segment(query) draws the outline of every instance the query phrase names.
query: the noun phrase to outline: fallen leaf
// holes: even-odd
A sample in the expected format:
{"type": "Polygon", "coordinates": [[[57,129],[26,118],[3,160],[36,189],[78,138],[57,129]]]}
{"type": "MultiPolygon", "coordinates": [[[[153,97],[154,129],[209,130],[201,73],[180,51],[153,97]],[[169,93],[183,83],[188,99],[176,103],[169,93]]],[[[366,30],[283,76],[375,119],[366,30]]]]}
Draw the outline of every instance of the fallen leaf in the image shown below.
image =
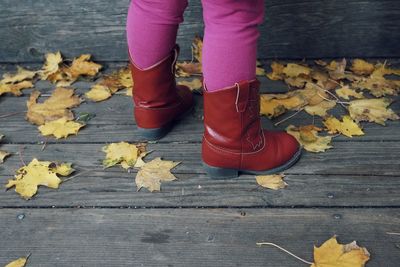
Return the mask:
{"type": "Polygon", "coordinates": [[[15,186],[15,191],[22,197],[26,200],[28,200],[34,196],[37,192],[38,186],[42,185],[50,188],[57,189],[62,181],[57,175],[58,174],[64,176],[71,174],[74,170],[70,163],[56,164],[54,162],[46,161],[40,161],[35,158],[26,166],[24,166],[17,170],[14,180],[8,180],[6,187],[8,189],[15,186]]]}
{"type": "Polygon", "coordinates": [[[39,127],[39,131],[45,136],[52,135],[56,137],[58,139],[62,138],[66,138],[69,135],[74,134],[76,135],[81,127],[85,126],[84,125],[73,121],[69,121],[64,117],[61,118],[53,121],[45,122],[46,123],[40,126],[39,127]]]}
{"type": "Polygon", "coordinates": [[[103,166],[106,168],[119,164],[125,169],[133,167],[140,167],[144,164],[142,159],[147,153],[145,147],[147,145],[143,144],[134,145],[136,144],[130,144],[126,142],[120,142],[118,143],[112,143],[106,146],[102,147],[102,151],[106,153],[106,157],[103,161],[103,166]]]}
{"type": "Polygon", "coordinates": [[[301,75],[297,77],[288,77],[284,78],[284,82],[288,85],[292,87],[301,88],[303,88],[307,82],[310,82],[310,77],[301,75]]]}
{"type": "Polygon", "coordinates": [[[334,101],[329,101],[323,100],[323,101],[316,105],[310,106],[311,105],[307,105],[304,109],[308,114],[313,115],[317,115],[321,117],[323,117],[327,116],[327,111],[335,107],[336,106],[336,102],[334,101]]]}
{"type": "Polygon", "coordinates": [[[193,75],[201,75],[202,73],[202,67],[201,63],[195,62],[177,62],[176,65],[176,77],[189,77],[193,75]]]}
{"type": "Polygon", "coordinates": [[[8,84],[12,83],[12,84],[21,82],[27,80],[32,80],[35,76],[38,73],[35,71],[31,71],[23,68],[19,66],[17,66],[17,71],[15,74],[11,74],[7,73],[3,75],[3,79],[0,82],[0,84],[8,84]]]}
{"type": "Polygon", "coordinates": [[[358,122],[363,121],[375,122],[379,124],[384,125],[386,120],[398,120],[399,117],[393,110],[387,107],[391,104],[391,100],[387,98],[378,98],[376,99],[366,99],[354,100],[350,102],[348,108],[351,118],[358,122]]]}
{"type": "Polygon", "coordinates": [[[348,85],[343,85],[345,86],[341,86],[341,88],[335,90],[336,94],[340,97],[344,99],[349,100],[351,96],[359,99],[364,97],[362,93],[357,92],[349,87],[348,85]]]}
{"type": "Polygon", "coordinates": [[[370,259],[370,254],[366,248],[357,246],[356,241],[354,241],[351,243],[344,245],[338,243],[335,236],[325,242],[319,247],[314,246],[314,262],[310,267],[364,267],[366,262],[370,259]]]}
{"type": "Polygon", "coordinates": [[[49,76],[54,74],[58,72],[61,64],[63,60],[61,54],[59,50],[58,52],[54,53],[49,53],[45,55],[45,62],[41,70],[38,72],[42,80],[46,80],[50,77],[49,76]]]}
{"type": "Polygon", "coordinates": [[[288,77],[293,77],[291,78],[297,77],[300,75],[310,75],[311,71],[311,70],[309,67],[298,64],[292,63],[288,63],[284,68],[282,71],[282,73],[286,75],[288,77]]]}
{"type": "Polygon", "coordinates": [[[165,161],[158,157],[147,163],[141,167],[136,176],[135,180],[138,192],[143,187],[147,188],[151,192],[156,191],[160,191],[161,182],[168,181],[172,181],[178,179],[170,172],[172,168],[176,167],[181,162],[165,161]]]}
{"type": "Polygon", "coordinates": [[[352,87],[359,89],[366,90],[374,96],[376,97],[380,97],[388,95],[397,95],[398,88],[399,86],[396,81],[388,80],[383,77],[375,76],[370,75],[370,77],[357,80],[352,83],[352,87]]]}
{"type": "Polygon", "coordinates": [[[87,98],[93,101],[97,102],[105,100],[111,97],[112,95],[111,91],[110,90],[107,86],[100,84],[94,84],[89,91],[85,93],[86,98],[87,98]]]}
{"type": "Polygon", "coordinates": [[[199,92],[201,89],[203,85],[201,80],[197,78],[195,78],[190,81],[185,80],[181,81],[178,82],[179,85],[183,85],[189,87],[191,91],[199,92]]]}
{"type": "Polygon", "coordinates": [[[288,110],[298,110],[306,104],[306,101],[303,96],[296,91],[291,91],[284,94],[264,94],[260,95],[260,114],[272,118],[276,117],[284,113],[288,110]]]}
{"type": "Polygon", "coordinates": [[[69,80],[75,81],[78,77],[82,75],[86,76],[90,76],[92,77],[96,75],[102,67],[102,65],[90,61],[92,55],[88,54],[84,54],[74,59],[70,67],[68,67],[65,71],[66,75],[68,76],[69,80]]]}
{"type": "Polygon", "coordinates": [[[346,68],[347,63],[346,59],[343,58],[340,62],[334,60],[329,63],[326,67],[326,68],[328,71],[330,77],[334,80],[340,80],[346,78],[345,70],[346,68]]]}
{"type": "Polygon", "coordinates": [[[46,122],[56,120],[60,118],[64,117],[68,120],[73,120],[74,116],[72,112],[68,109],[77,106],[83,101],[78,96],[74,95],[74,89],[68,88],[59,87],[53,91],[51,96],[42,103],[37,103],[37,100],[40,95],[40,91],[33,91],[27,103],[28,111],[26,116],[27,116],[28,121],[37,125],[41,125],[46,122]]]}
{"type": "Polygon", "coordinates": [[[287,133],[288,133],[295,137],[300,144],[308,151],[313,152],[323,152],[332,147],[330,144],[332,136],[318,136],[318,132],[323,129],[317,127],[313,125],[309,125],[297,127],[290,125],[286,128],[287,133]]]}
{"type": "Polygon", "coordinates": [[[286,187],[287,185],[287,183],[283,181],[284,175],[282,174],[278,174],[274,175],[262,175],[256,176],[256,180],[259,185],[263,187],[275,190],[281,189],[286,187]]]}
{"type": "Polygon", "coordinates": [[[26,266],[26,265],[28,258],[29,257],[22,257],[18,259],[11,262],[4,266],[7,267],[22,267],[26,266]]]}
{"type": "Polygon", "coordinates": [[[118,91],[123,89],[127,89],[128,91],[132,91],[133,87],[133,82],[131,74],[129,68],[122,68],[108,75],[105,75],[99,82],[92,86],[90,90],[84,95],[91,100],[97,102],[105,100],[109,98],[118,91]]]}
{"type": "Polygon", "coordinates": [[[6,83],[4,84],[0,83],[0,96],[3,94],[7,93],[11,93],[16,96],[18,96],[22,95],[22,94],[21,90],[26,89],[33,88],[33,83],[30,81],[22,81],[22,82],[6,84],[6,83]]]}
{"type": "Polygon", "coordinates": [[[274,61],[274,62],[271,63],[271,66],[272,72],[267,74],[267,77],[271,80],[282,80],[284,77],[283,71],[285,67],[284,65],[274,61]]]}
{"type": "Polygon", "coordinates": [[[353,121],[353,120],[350,116],[347,115],[343,116],[342,121],[340,121],[336,118],[332,116],[328,118],[323,121],[324,125],[327,127],[328,131],[330,134],[341,133],[346,136],[348,137],[364,135],[364,133],[357,122],[353,121]]]}
{"type": "Polygon", "coordinates": [[[256,62],[256,75],[259,76],[264,76],[266,75],[265,70],[262,66],[261,62],[258,59],[256,62]]]}
{"type": "Polygon", "coordinates": [[[325,90],[318,85],[314,83],[310,82],[307,82],[304,89],[293,91],[295,92],[302,95],[306,100],[308,104],[309,105],[314,106],[312,105],[316,105],[325,100],[329,98],[325,90]]]}
{"type": "Polygon", "coordinates": [[[368,75],[372,73],[375,69],[374,65],[362,59],[355,59],[352,61],[352,65],[350,69],[355,73],[359,75],[368,75]]]}

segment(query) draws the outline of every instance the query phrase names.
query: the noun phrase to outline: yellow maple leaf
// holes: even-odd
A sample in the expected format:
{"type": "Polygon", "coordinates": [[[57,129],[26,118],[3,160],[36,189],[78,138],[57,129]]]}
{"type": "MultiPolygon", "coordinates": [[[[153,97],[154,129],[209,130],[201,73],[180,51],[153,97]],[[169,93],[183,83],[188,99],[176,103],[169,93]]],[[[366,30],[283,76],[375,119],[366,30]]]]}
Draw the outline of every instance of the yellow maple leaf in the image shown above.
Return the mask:
{"type": "Polygon", "coordinates": [[[332,61],[325,67],[328,71],[330,77],[334,80],[340,80],[346,78],[345,70],[346,68],[347,63],[346,59],[343,58],[340,62],[336,61],[332,61]]]}
{"type": "Polygon", "coordinates": [[[33,91],[27,103],[28,111],[26,116],[29,121],[37,125],[41,125],[46,122],[55,120],[64,117],[68,120],[73,120],[74,116],[72,112],[68,109],[77,106],[83,101],[78,96],[74,95],[74,89],[68,88],[59,87],[53,91],[51,96],[42,103],[37,103],[37,100],[40,95],[40,91],[33,91]]]}
{"type": "Polygon", "coordinates": [[[328,96],[325,89],[321,88],[321,86],[311,82],[307,82],[304,89],[294,91],[301,95],[305,99],[309,106],[312,106],[317,105],[323,101],[327,100],[328,96]]]}
{"type": "Polygon", "coordinates": [[[351,118],[358,122],[363,121],[375,122],[379,124],[384,125],[386,120],[398,120],[399,117],[393,110],[387,107],[391,104],[391,100],[387,98],[378,98],[376,99],[366,99],[354,100],[350,102],[348,108],[351,118]]]}
{"type": "Polygon", "coordinates": [[[380,97],[388,95],[397,95],[397,93],[399,86],[397,83],[399,81],[389,80],[388,80],[383,77],[375,76],[371,76],[367,78],[359,79],[353,82],[352,85],[355,88],[366,90],[367,90],[373,95],[376,97],[380,97]]]}
{"type": "Polygon", "coordinates": [[[58,139],[62,138],[66,138],[69,135],[74,134],[76,135],[81,127],[85,126],[84,125],[73,121],[69,121],[64,117],[61,118],[53,121],[45,122],[46,123],[40,126],[39,127],[39,131],[45,136],[52,135],[56,137],[58,139]]]}
{"type": "Polygon", "coordinates": [[[286,75],[288,77],[293,77],[291,78],[297,77],[300,75],[306,75],[306,76],[310,75],[311,71],[311,70],[308,66],[304,66],[299,64],[293,63],[288,63],[284,68],[282,71],[282,73],[286,75]]]}
{"type": "Polygon", "coordinates": [[[300,144],[308,151],[313,152],[323,152],[328,149],[333,147],[330,144],[332,137],[330,136],[318,136],[318,132],[323,129],[317,127],[313,125],[309,125],[297,127],[290,125],[286,128],[287,133],[288,133],[295,137],[300,144]]]}
{"type": "Polygon", "coordinates": [[[57,175],[58,174],[64,176],[71,174],[74,170],[70,163],[56,164],[54,162],[46,161],[40,161],[34,158],[28,165],[24,166],[17,170],[13,180],[8,180],[6,187],[8,189],[15,186],[15,191],[22,197],[27,200],[31,198],[37,193],[38,187],[40,185],[55,189],[57,189],[62,181],[57,175]]]}
{"type": "Polygon", "coordinates": [[[387,64],[378,63],[375,67],[375,69],[373,73],[371,75],[375,77],[382,77],[386,75],[390,75],[392,74],[400,76],[400,69],[396,69],[390,68],[387,66],[387,64]]]}
{"type": "Polygon", "coordinates": [[[181,162],[165,161],[158,157],[151,161],[146,163],[141,167],[136,176],[135,180],[138,192],[143,187],[147,188],[151,192],[156,191],[160,191],[161,182],[168,181],[172,181],[178,179],[170,172],[172,168],[176,167],[181,162]]]}
{"type": "Polygon", "coordinates": [[[89,91],[85,93],[85,96],[89,99],[96,102],[102,101],[107,99],[111,97],[112,95],[111,91],[110,90],[107,86],[100,84],[94,84],[89,91]]]}
{"type": "Polygon", "coordinates": [[[256,176],[256,180],[259,185],[263,187],[275,190],[281,189],[286,187],[287,185],[287,183],[283,181],[284,175],[282,174],[278,174],[274,175],[262,175],[256,176]]]}
{"type": "Polygon", "coordinates": [[[340,97],[347,100],[351,99],[349,97],[351,96],[359,99],[364,97],[362,93],[357,92],[349,87],[348,85],[344,85],[340,88],[335,90],[336,94],[340,97]]]}
{"type": "Polygon", "coordinates": [[[14,83],[0,83],[0,96],[3,94],[7,93],[11,93],[15,95],[15,96],[19,96],[23,94],[22,93],[21,90],[31,88],[33,87],[33,83],[30,81],[20,81],[22,82],[14,83]]]}
{"type": "Polygon", "coordinates": [[[119,77],[118,80],[122,87],[127,89],[130,90],[133,88],[133,80],[131,72],[129,68],[122,68],[117,72],[119,77]]]}
{"type": "Polygon", "coordinates": [[[308,105],[304,108],[307,113],[311,115],[317,115],[321,117],[323,117],[327,116],[327,111],[335,107],[336,106],[336,102],[334,101],[329,101],[323,100],[323,101],[316,105],[310,106],[312,105],[308,105]]]}
{"type": "Polygon", "coordinates": [[[295,77],[285,77],[284,80],[285,83],[292,87],[303,88],[307,82],[310,82],[310,77],[306,76],[299,76],[295,77]]]}
{"type": "Polygon", "coordinates": [[[85,96],[93,101],[97,102],[105,100],[109,98],[118,91],[122,89],[128,89],[130,92],[133,88],[133,82],[131,74],[129,68],[122,68],[114,72],[109,75],[105,75],[99,82],[92,86],[90,90],[84,94],[85,96]]]}
{"type": "Polygon", "coordinates": [[[26,265],[28,258],[29,257],[22,257],[18,259],[11,262],[4,266],[7,267],[22,267],[26,266],[26,265]]]}
{"type": "Polygon", "coordinates": [[[262,66],[261,62],[258,59],[256,62],[256,75],[259,76],[264,76],[266,75],[265,70],[262,66]]]}
{"type": "Polygon", "coordinates": [[[183,85],[188,87],[191,91],[200,91],[203,85],[200,79],[196,78],[195,78],[190,81],[185,80],[181,81],[178,82],[179,85],[183,85]]]}
{"type": "Polygon", "coordinates": [[[76,80],[79,76],[83,75],[88,76],[95,76],[103,66],[99,64],[91,61],[90,62],[91,56],[90,54],[84,54],[74,59],[70,67],[68,67],[65,71],[70,80],[76,80]]]}
{"type": "Polygon", "coordinates": [[[49,53],[45,55],[45,62],[41,70],[38,72],[42,80],[47,80],[49,76],[54,74],[58,72],[59,71],[59,67],[63,60],[61,54],[59,50],[58,52],[54,53],[49,53]]]}
{"type": "Polygon", "coordinates": [[[272,72],[267,74],[267,77],[271,80],[282,80],[284,75],[283,72],[283,71],[285,67],[284,65],[274,61],[274,62],[271,63],[271,66],[272,72]]]}
{"type": "Polygon", "coordinates": [[[146,144],[130,144],[126,142],[120,142],[118,143],[112,143],[106,146],[102,147],[102,151],[106,153],[106,157],[103,161],[103,166],[106,168],[119,164],[125,169],[133,167],[141,167],[144,163],[142,159],[147,154],[146,149],[146,144]]]}
{"type": "Polygon", "coordinates": [[[348,137],[351,137],[355,135],[360,136],[360,135],[364,135],[364,133],[360,127],[357,122],[353,121],[353,120],[350,116],[346,115],[342,117],[342,121],[340,121],[336,118],[332,116],[328,118],[323,121],[324,125],[326,126],[329,132],[329,133],[333,134],[338,132],[348,137]]]}
{"type": "Polygon", "coordinates": [[[177,62],[176,65],[176,74],[175,72],[176,77],[189,77],[192,75],[201,75],[202,73],[202,67],[201,63],[195,62],[177,62]]]}
{"type": "Polygon", "coordinates": [[[350,69],[355,73],[359,75],[368,75],[372,73],[375,69],[375,66],[372,64],[362,59],[355,59],[352,61],[352,65],[350,69]]]}
{"type": "Polygon", "coordinates": [[[284,113],[288,110],[298,110],[306,104],[306,101],[298,91],[291,91],[284,94],[264,94],[260,95],[260,114],[268,117],[273,118],[280,115],[284,113]]]}
{"type": "Polygon", "coordinates": [[[0,82],[0,84],[3,83],[3,84],[16,83],[21,82],[27,80],[32,80],[37,73],[37,71],[31,71],[23,68],[19,66],[17,66],[17,71],[15,74],[11,74],[7,73],[3,74],[3,78],[0,82]]]}
{"type": "Polygon", "coordinates": [[[367,249],[363,247],[359,247],[356,243],[356,241],[345,245],[339,244],[336,239],[336,236],[334,236],[325,242],[319,247],[314,246],[314,262],[310,267],[364,267],[366,262],[370,259],[370,255],[367,249]]]}

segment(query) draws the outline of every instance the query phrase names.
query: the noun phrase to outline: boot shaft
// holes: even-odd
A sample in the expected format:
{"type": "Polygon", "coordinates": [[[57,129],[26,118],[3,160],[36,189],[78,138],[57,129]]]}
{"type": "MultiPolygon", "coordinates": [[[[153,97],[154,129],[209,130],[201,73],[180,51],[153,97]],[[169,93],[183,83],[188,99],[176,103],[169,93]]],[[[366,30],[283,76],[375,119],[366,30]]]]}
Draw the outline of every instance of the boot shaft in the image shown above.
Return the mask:
{"type": "Polygon", "coordinates": [[[260,82],[256,79],[249,81],[241,81],[232,86],[216,91],[208,92],[205,84],[204,88],[204,138],[212,145],[236,153],[251,153],[262,149],[264,145],[264,137],[261,127],[259,111],[259,90],[260,82]]]}
{"type": "Polygon", "coordinates": [[[133,88],[133,99],[136,106],[146,108],[161,108],[165,106],[169,106],[174,105],[177,99],[175,75],[175,70],[176,62],[179,52],[179,47],[177,44],[169,55],[155,64],[145,69],[141,69],[136,66],[131,57],[129,66],[131,71],[134,83],[133,88]]]}

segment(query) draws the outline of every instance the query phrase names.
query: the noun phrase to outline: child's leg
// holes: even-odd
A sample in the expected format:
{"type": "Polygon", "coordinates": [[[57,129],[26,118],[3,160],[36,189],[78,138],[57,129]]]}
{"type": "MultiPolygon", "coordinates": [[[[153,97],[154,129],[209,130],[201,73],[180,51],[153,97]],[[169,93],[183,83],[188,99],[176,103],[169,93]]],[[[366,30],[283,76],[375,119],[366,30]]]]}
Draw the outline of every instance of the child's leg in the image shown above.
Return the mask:
{"type": "Polygon", "coordinates": [[[263,22],[264,14],[264,0],[202,0],[203,8],[203,15],[205,23],[205,31],[202,57],[204,81],[209,91],[213,91],[225,87],[230,86],[241,80],[250,80],[255,78],[256,74],[257,41],[259,36],[258,25],[263,22]]]}
{"type": "Polygon", "coordinates": [[[187,0],[132,0],[129,9],[127,21],[127,37],[129,50],[133,60],[138,67],[143,68],[149,67],[167,56],[171,51],[175,45],[178,27],[183,20],[183,13],[188,4],[187,0]]]}

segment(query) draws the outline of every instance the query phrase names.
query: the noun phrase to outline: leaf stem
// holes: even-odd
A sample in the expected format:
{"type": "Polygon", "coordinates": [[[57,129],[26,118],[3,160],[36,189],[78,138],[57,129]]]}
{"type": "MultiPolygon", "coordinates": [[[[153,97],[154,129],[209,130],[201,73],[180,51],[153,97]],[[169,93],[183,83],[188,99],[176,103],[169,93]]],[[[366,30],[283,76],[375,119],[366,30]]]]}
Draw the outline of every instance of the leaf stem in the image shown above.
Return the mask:
{"type": "Polygon", "coordinates": [[[266,245],[268,245],[273,246],[279,249],[292,256],[306,264],[310,264],[309,265],[313,264],[313,263],[303,259],[299,257],[287,250],[283,248],[276,244],[268,242],[260,242],[255,244],[259,246],[266,245]]]}
{"type": "Polygon", "coordinates": [[[300,109],[293,114],[274,124],[274,126],[277,126],[282,123],[295,116],[303,110],[304,110],[304,107],[300,109]]]}

